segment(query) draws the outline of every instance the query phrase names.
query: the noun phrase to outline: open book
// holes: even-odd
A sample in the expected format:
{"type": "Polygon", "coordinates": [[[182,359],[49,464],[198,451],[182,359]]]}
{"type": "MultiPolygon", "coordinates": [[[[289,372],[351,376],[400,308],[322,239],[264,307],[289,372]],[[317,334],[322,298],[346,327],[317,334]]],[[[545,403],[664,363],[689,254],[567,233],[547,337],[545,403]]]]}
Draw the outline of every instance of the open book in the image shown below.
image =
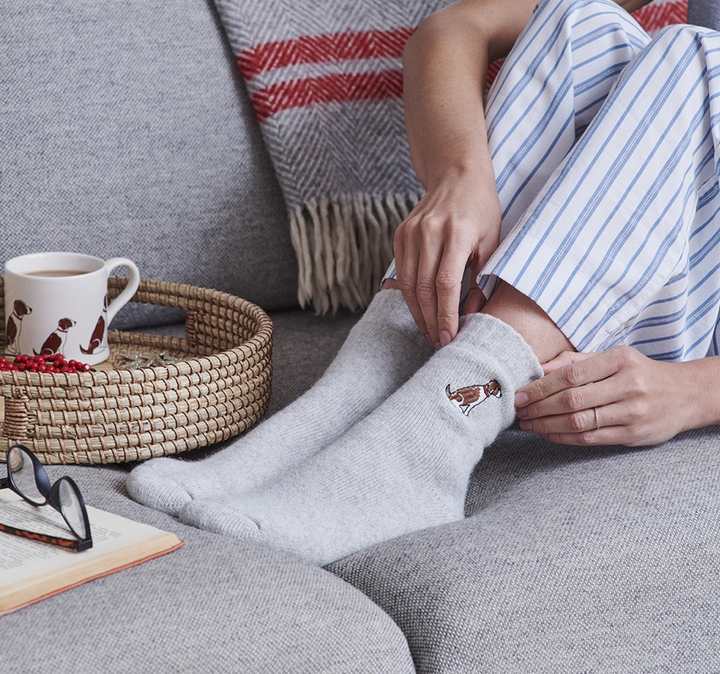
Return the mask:
{"type": "MultiPolygon", "coordinates": [[[[93,540],[93,548],[80,553],[0,532],[0,616],[86,582],[138,564],[173,551],[184,544],[174,534],[91,507],[87,507],[93,540]]],[[[0,523],[66,538],[71,536],[59,513],[50,507],[34,507],[9,490],[0,490],[0,523]]]]}

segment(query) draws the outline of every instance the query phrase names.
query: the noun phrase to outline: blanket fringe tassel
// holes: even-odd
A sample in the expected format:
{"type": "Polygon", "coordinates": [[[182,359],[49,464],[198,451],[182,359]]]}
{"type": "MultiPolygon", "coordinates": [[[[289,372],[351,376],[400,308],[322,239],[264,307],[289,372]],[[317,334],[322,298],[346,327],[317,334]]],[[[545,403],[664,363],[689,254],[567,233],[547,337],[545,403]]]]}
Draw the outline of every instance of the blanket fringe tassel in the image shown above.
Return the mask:
{"type": "Polygon", "coordinates": [[[290,209],[291,238],[299,263],[298,299],[302,308],[311,304],[320,315],[341,307],[356,310],[365,308],[379,288],[380,283],[393,257],[392,247],[395,229],[408,215],[420,198],[421,194],[390,194],[375,196],[363,193],[311,199],[304,204],[290,209]]]}

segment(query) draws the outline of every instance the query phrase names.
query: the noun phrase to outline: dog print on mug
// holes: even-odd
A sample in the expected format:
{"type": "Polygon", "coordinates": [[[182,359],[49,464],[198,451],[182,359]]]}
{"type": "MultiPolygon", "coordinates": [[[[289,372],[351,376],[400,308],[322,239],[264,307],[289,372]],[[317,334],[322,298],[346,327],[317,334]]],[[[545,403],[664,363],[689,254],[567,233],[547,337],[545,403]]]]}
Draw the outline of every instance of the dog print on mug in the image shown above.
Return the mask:
{"type": "Polygon", "coordinates": [[[32,309],[23,301],[18,299],[13,302],[13,310],[7,321],[6,328],[5,352],[14,355],[21,353],[18,347],[22,330],[24,317],[32,314],[32,309]]]}
{"type": "Polygon", "coordinates": [[[33,349],[34,355],[44,355],[65,354],[64,348],[66,343],[68,330],[76,325],[75,321],[66,317],[60,320],[55,331],[50,334],[44,342],[39,351],[33,349]]]}
{"type": "Polygon", "coordinates": [[[80,350],[84,355],[93,354],[107,348],[105,341],[105,335],[107,319],[108,301],[108,295],[106,294],[104,298],[103,308],[102,312],[95,325],[87,347],[80,346],[80,350]]]}

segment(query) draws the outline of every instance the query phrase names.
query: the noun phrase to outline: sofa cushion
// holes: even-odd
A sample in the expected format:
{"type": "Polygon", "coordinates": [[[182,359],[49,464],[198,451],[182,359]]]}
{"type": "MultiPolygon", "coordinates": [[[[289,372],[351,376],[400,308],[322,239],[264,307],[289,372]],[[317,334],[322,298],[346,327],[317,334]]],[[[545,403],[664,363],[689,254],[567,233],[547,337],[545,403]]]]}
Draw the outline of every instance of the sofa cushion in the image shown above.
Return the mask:
{"type": "Polygon", "coordinates": [[[51,475],[69,474],[76,480],[88,502],[114,512],[173,532],[187,544],[170,554],[76,588],[0,618],[3,640],[2,671],[7,674],[24,674],[94,672],[125,674],[132,672],[254,673],[274,672],[313,673],[322,671],[334,674],[388,672],[408,674],[414,671],[404,636],[385,613],[360,592],[328,572],[276,551],[196,530],[129,500],[124,491],[124,470],[118,467],[50,467],[51,475]]]}
{"type": "Polygon", "coordinates": [[[418,672],[440,674],[475,672],[542,673],[661,671],[720,671],[716,624],[720,606],[717,584],[720,525],[717,488],[720,471],[719,435],[716,427],[688,433],[657,447],[636,449],[604,447],[586,449],[554,445],[516,430],[507,432],[489,449],[474,473],[467,501],[470,518],[452,525],[425,530],[355,554],[330,566],[331,570],[364,591],[394,618],[407,636],[418,672]]]}
{"type": "MultiPolygon", "coordinates": [[[[290,240],[284,204],[252,108],[210,0],[119,0],[99,3],[91,0],[25,1],[0,0],[0,221],[3,227],[0,262],[19,254],[53,249],[81,251],[107,258],[120,255],[135,260],[144,277],[183,282],[225,290],[273,309],[297,304],[297,264],[290,240]]],[[[149,322],[157,312],[137,305],[123,309],[113,327],[149,322]]]]}
{"type": "MultiPolygon", "coordinates": [[[[130,501],[123,484],[131,464],[113,467],[91,466],[48,467],[51,479],[67,473],[75,479],[89,504],[171,531],[187,542],[183,548],[163,557],[89,583],[0,618],[0,629],[3,636],[2,673],[15,674],[102,672],[124,674],[128,672],[169,672],[267,674],[275,672],[345,674],[412,674],[414,668],[404,635],[386,614],[358,590],[324,570],[270,549],[194,529],[168,516],[130,501]]],[[[273,315],[276,324],[275,389],[270,414],[286,404],[322,373],[357,317],[347,314],[324,319],[296,310],[273,315]]],[[[191,452],[182,458],[193,460],[212,450],[191,452]]],[[[159,329],[166,334],[177,333],[178,327],[159,329]]]]}

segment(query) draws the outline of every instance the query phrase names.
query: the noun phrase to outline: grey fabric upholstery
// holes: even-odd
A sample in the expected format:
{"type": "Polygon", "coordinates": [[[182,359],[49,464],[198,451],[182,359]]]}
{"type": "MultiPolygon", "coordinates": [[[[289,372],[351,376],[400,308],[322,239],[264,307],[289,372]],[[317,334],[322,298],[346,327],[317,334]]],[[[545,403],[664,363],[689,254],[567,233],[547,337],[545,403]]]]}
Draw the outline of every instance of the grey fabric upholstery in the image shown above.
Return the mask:
{"type": "Polygon", "coordinates": [[[121,514],[171,530],[187,542],[185,546],[167,556],[89,583],[0,619],[0,631],[4,636],[2,671],[11,674],[79,673],[178,672],[210,673],[331,672],[339,674],[383,671],[412,672],[413,668],[404,637],[388,616],[357,590],[326,571],[274,551],[196,530],[130,502],[125,494],[123,469],[75,467],[51,471],[73,475],[89,501],[121,514]]]}
{"type": "MultiPolygon", "coordinates": [[[[470,483],[465,521],[400,538],[349,557],[323,571],[280,553],[185,527],[171,518],[130,501],[122,486],[129,466],[50,468],[51,477],[72,474],[90,504],[176,532],[188,545],[170,555],[77,588],[0,619],[2,674],[126,672],[351,673],[421,673],[720,672],[718,637],[720,546],[718,428],[685,434],[659,447],[646,449],[558,447],[512,429],[487,450],[470,483]]],[[[70,248],[107,257],[118,254],[134,257],[145,276],[218,287],[251,299],[268,308],[295,305],[296,268],[281,198],[246,95],[209,0],[116,0],[106,4],[88,0],[0,0],[0,222],[3,228],[1,258],[39,249],[70,248]]],[[[323,319],[297,311],[276,312],[272,414],[303,392],[325,369],[357,317],[345,314],[323,319]]],[[[720,14],[715,0],[690,0],[690,21],[720,29],[720,14]]],[[[168,316],[137,306],[114,327],[163,321],[168,316]]],[[[188,454],[186,460],[198,459],[215,448],[188,454]]]]}
{"type": "MultiPolygon", "coordinates": [[[[155,671],[320,672],[412,672],[407,645],[419,673],[534,672],[719,671],[720,665],[715,624],[720,607],[716,582],[720,571],[720,522],[717,493],[720,476],[717,428],[686,434],[659,447],[643,449],[559,447],[511,429],[486,451],[470,482],[466,521],[400,538],[341,560],[327,569],[365,593],[373,603],[366,601],[345,584],[333,584],[327,573],[273,552],[183,527],[172,519],[129,501],[121,484],[127,467],[69,467],[91,503],[177,532],[189,542],[183,551],[75,589],[0,620],[8,654],[3,664],[11,674],[43,671],[46,653],[58,654],[56,672],[74,672],[77,659],[92,652],[88,672],[151,668],[155,671]],[[87,613],[67,626],[56,617],[87,613]],[[107,631],[113,636],[99,647],[96,639],[107,631]],[[31,633],[36,649],[24,648],[31,633]],[[56,646],[70,642],[69,654],[56,646]]],[[[276,314],[275,387],[270,413],[279,410],[320,376],[357,317],[344,314],[330,320],[295,311],[276,314]]]]}
{"type": "MultiPolygon", "coordinates": [[[[89,504],[175,532],[187,545],[172,554],[95,581],[0,618],[0,632],[3,636],[2,672],[6,674],[76,673],[179,672],[256,674],[281,672],[342,674],[387,672],[406,674],[415,671],[404,636],[391,619],[362,593],[328,572],[281,553],[187,527],[168,516],[132,502],[123,490],[127,466],[104,467],[49,467],[51,478],[68,473],[76,480],[89,504]]],[[[277,343],[275,362],[277,391],[271,407],[276,411],[322,372],[356,318],[346,315],[333,322],[294,312],[276,317],[277,343]]]]}
{"type": "Polygon", "coordinates": [[[715,0],[689,0],[688,5],[688,22],[691,24],[709,27],[715,30],[720,30],[720,4],[715,0]]]}
{"type": "MultiPolygon", "coordinates": [[[[229,291],[270,309],[297,305],[297,266],[290,239],[284,204],[247,94],[210,0],[121,0],[99,3],[89,0],[62,0],[57,2],[0,0],[0,221],[3,229],[0,260],[38,250],[70,249],[103,257],[126,256],[136,261],[144,277],[187,283],[229,291]]],[[[149,308],[138,305],[122,311],[113,327],[158,321],[149,308]]]]}
{"type": "Polygon", "coordinates": [[[507,431],[487,452],[475,471],[467,499],[468,519],[455,525],[422,531],[367,550],[331,565],[333,571],[365,592],[394,618],[406,635],[419,673],[467,673],[686,672],[720,671],[716,617],[720,612],[720,519],[718,505],[720,462],[718,431],[712,428],[686,434],[656,448],[632,449],[610,447],[590,449],[556,446],[518,431],[507,431]]]}

